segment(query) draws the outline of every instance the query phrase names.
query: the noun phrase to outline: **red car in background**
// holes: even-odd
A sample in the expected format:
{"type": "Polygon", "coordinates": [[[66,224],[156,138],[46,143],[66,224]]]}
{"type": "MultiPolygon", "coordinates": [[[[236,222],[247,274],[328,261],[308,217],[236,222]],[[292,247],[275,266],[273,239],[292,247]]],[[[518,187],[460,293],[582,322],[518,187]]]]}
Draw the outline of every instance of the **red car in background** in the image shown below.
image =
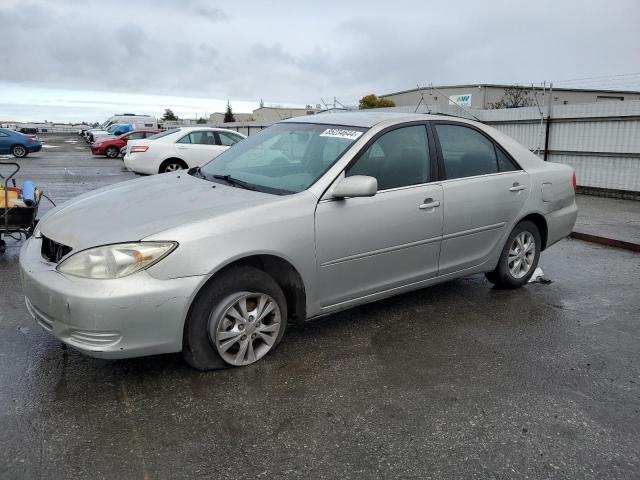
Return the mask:
{"type": "Polygon", "coordinates": [[[117,158],[122,148],[127,144],[128,140],[134,140],[143,139],[160,132],[159,130],[140,129],[131,131],[116,137],[107,137],[99,140],[92,144],[91,150],[94,155],[104,155],[109,158],[117,158]]]}

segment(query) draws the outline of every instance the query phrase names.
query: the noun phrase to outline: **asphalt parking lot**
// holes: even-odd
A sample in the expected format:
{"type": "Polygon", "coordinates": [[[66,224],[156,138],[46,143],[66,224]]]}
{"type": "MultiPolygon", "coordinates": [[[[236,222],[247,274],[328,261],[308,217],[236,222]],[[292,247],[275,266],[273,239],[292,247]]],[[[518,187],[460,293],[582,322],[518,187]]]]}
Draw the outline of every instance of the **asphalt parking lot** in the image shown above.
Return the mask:
{"type": "MultiPolygon", "coordinates": [[[[300,327],[290,327],[279,349],[254,366],[207,373],[193,371],[176,355],[117,361],[92,360],[64,347],[34,323],[26,310],[18,281],[18,245],[12,242],[0,262],[0,478],[230,478],[264,478],[589,479],[640,478],[640,255],[568,239],[543,252],[540,264],[551,284],[535,283],[516,291],[495,290],[480,274],[329,316],[300,327]]],[[[108,184],[132,178],[119,161],[92,157],[85,143],[77,136],[47,138],[48,149],[19,161],[23,168],[20,178],[32,178],[57,202],[108,184]]]]}

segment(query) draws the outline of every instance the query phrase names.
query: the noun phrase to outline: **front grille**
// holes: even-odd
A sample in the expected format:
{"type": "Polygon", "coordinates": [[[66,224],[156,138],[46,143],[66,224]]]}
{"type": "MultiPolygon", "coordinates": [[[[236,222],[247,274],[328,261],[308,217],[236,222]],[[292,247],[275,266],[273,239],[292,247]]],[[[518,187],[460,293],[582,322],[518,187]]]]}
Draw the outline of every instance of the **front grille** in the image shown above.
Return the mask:
{"type": "Polygon", "coordinates": [[[41,255],[47,260],[54,263],[58,263],[60,259],[72,251],[71,247],[66,246],[48,238],[43,235],[42,240],[41,255]]]}

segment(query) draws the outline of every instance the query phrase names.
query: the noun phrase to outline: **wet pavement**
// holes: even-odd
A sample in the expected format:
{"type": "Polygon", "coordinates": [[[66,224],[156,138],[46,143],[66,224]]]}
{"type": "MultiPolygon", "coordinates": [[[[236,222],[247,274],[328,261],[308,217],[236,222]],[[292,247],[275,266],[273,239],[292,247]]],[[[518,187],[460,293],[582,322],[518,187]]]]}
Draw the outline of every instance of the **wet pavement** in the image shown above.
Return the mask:
{"type": "Polygon", "coordinates": [[[640,201],[634,200],[626,200],[584,195],[579,195],[575,198],[579,208],[579,214],[574,231],[632,243],[640,245],[640,201]]]}
{"type": "MultiPolygon", "coordinates": [[[[495,290],[480,274],[333,315],[287,331],[280,348],[254,366],[207,373],[190,370],[177,354],[114,362],[92,359],[65,348],[37,326],[27,314],[19,286],[16,244],[0,260],[0,478],[20,479],[33,478],[428,478],[569,479],[639,478],[640,465],[640,255],[566,239],[541,255],[541,266],[552,284],[535,283],[516,291],[495,290]]],[[[21,161],[30,177],[40,181],[57,199],[131,177],[117,160],[92,160],[78,148],[47,152],[21,161]]]]}

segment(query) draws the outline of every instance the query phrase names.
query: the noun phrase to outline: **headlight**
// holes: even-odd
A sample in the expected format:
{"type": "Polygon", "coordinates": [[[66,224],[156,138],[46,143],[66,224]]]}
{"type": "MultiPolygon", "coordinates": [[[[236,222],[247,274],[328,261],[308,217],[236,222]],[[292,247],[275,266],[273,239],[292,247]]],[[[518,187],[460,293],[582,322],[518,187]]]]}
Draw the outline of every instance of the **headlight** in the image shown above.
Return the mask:
{"type": "Polygon", "coordinates": [[[85,278],[98,279],[113,279],[123,277],[149,267],[162,259],[177,247],[177,242],[141,242],[137,243],[128,243],[109,245],[84,250],[72,255],[58,265],[57,270],[62,273],[85,278]]]}

